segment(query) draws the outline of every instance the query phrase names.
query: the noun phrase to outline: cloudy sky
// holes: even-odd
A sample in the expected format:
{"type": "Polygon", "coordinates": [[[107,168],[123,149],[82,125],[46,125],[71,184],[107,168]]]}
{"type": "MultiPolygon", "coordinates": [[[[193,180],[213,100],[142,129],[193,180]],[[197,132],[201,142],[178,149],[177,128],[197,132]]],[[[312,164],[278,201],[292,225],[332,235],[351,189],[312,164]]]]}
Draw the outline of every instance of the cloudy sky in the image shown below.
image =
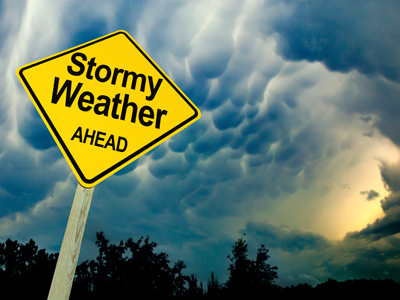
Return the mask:
{"type": "Polygon", "coordinates": [[[183,260],[186,264],[185,274],[195,273],[205,282],[213,270],[221,282],[228,279],[229,254],[233,243],[245,232],[252,259],[261,243],[270,249],[270,265],[278,265],[279,285],[289,285],[301,283],[317,284],[329,278],[340,280],[359,278],[390,278],[400,281],[400,75],[400,3],[395,1],[345,0],[306,1],[276,0],[219,1],[213,0],[187,1],[3,1],[0,5],[0,242],[10,239],[26,242],[31,238],[50,253],[59,251],[76,187],[77,180],[16,76],[16,70],[21,66],[118,30],[126,30],[195,104],[202,112],[201,119],[111,177],[96,186],[83,240],[80,261],[96,258],[95,234],[101,230],[112,243],[148,236],[159,245],[158,250],[168,253],[171,261],[183,260]]]}

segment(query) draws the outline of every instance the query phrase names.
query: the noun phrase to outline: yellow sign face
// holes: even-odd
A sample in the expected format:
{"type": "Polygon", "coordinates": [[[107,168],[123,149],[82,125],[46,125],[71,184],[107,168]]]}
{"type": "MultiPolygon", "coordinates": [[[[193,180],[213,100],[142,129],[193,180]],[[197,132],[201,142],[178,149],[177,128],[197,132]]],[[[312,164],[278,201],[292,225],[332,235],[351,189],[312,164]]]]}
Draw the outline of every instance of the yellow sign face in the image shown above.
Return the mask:
{"type": "Polygon", "coordinates": [[[200,118],[201,113],[195,106],[173,82],[125,31],[118,31],[108,35],[19,68],[16,73],[63,154],[67,160],[81,185],[85,187],[92,187],[144,154],[200,118]]]}

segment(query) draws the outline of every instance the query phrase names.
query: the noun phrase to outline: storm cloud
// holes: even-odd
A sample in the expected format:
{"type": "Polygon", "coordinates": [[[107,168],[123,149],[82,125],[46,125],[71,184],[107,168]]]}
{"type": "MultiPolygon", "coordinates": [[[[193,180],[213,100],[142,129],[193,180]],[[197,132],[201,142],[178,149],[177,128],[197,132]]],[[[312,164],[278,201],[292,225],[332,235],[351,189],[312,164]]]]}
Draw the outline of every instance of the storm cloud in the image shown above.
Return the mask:
{"type": "Polygon", "coordinates": [[[278,43],[278,52],[287,59],[294,60],[307,60],[311,62],[318,61],[322,62],[332,71],[348,72],[354,69],[369,76],[380,75],[398,82],[400,78],[399,68],[400,60],[396,50],[399,46],[398,15],[400,8],[399,3],[373,1],[375,0],[339,1],[332,0],[324,1],[320,0],[314,1],[288,1],[271,1],[276,7],[282,14],[272,24],[272,28],[279,34],[278,43]]]}
{"type": "Polygon", "coordinates": [[[201,119],[106,180],[96,186],[82,246],[81,259],[93,259],[97,252],[94,242],[96,232],[103,231],[111,242],[148,235],[175,261],[181,259],[204,283],[213,269],[222,281],[227,279],[228,255],[235,240],[245,232],[253,254],[261,243],[270,249],[271,263],[279,267],[280,285],[307,282],[314,285],[329,278],[343,279],[365,277],[397,279],[398,269],[391,261],[398,254],[400,167],[396,163],[400,143],[398,105],[399,86],[398,21],[399,5],[393,2],[359,1],[212,1],[86,1],[42,1],[15,2],[0,1],[0,67],[0,197],[0,237],[18,239],[22,242],[33,238],[40,246],[58,252],[77,181],[15,74],[18,67],[117,30],[126,30],[195,104],[202,112],[201,119]]]}
{"type": "Polygon", "coordinates": [[[400,215],[400,188],[398,179],[400,178],[400,163],[394,164],[390,164],[382,162],[380,169],[381,171],[382,179],[385,184],[386,189],[389,191],[389,195],[383,198],[380,203],[384,214],[383,218],[376,219],[374,223],[368,224],[363,230],[351,234],[352,237],[361,238],[365,238],[369,240],[377,240],[394,235],[400,232],[400,223],[399,219],[400,215]]]}

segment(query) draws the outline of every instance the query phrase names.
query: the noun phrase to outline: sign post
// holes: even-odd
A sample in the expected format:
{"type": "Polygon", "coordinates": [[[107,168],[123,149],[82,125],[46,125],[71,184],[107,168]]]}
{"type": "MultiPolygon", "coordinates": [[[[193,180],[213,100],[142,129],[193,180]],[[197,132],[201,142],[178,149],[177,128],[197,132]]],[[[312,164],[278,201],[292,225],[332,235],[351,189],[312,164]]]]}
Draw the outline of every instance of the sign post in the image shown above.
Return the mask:
{"type": "Polygon", "coordinates": [[[78,259],[82,240],[86,222],[92,198],[94,187],[90,188],[85,188],[78,184],[72,206],[69,218],[63,240],[57,263],[50,290],[48,297],[48,300],[67,300],[69,299],[78,259]]]}
{"type": "Polygon", "coordinates": [[[117,31],[110,34],[21,67],[17,71],[17,75],[25,89],[79,182],[61,249],[48,300],[68,299],[70,293],[94,186],[168,139],[200,118],[201,114],[199,110],[136,42],[126,31],[117,31]]]}

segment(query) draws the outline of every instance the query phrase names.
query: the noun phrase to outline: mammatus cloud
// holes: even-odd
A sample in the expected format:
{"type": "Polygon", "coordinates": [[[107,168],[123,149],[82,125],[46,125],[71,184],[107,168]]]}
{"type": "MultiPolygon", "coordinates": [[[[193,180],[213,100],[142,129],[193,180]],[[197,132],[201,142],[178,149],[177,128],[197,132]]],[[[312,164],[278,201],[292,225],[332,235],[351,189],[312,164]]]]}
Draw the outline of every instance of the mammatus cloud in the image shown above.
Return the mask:
{"type": "Polygon", "coordinates": [[[380,132],[392,140],[398,146],[400,143],[400,134],[395,129],[399,125],[399,111],[400,107],[397,100],[397,96],[400,91],[400,83],[394,81],[390,81],[382,77],[377,77],[369,78],[355,74],[350,74],[346,83],[346,87],[337,95],[337,103],[339,108],[347,113],[357,115],[361,117],[365,124],[370,126],[370,132],[376,127],[380,132]]]}
{"type": "Polygon", "coordinates": [[[318,61],[322,62],[331,70],[335,71],[348,72],[355,69],[361,73],[371,76],[379,74],[390,80],[400,81],[400,60],[395,50],[399,45],[399,36],[397,20],[397,16],[400,11],[400,3],[387,2],[381,3],[371,0],[341,1],[333,0],[301,1],[287,0],[285,1],[267,1],[267,6],[272,4],[276,6],[277,11],[283,12],[272,23],[272,27],[279,35],[278,40],[278,52],[287,59],[294,60],[307,60],[311,62],[318,61]]]}
{"type": "MultiPolygon", "coordinates": [[[[296,60],[318,61],[324,63],[331,71],[348,72],[355,70],[368,76],[353,75],[349,78],[347,90],[338,97],[340,105],[346,112],[362,114],[366,123],[368,117],[372,126],[377,128],[396,143],[400,145],[400,134],[393,128],[399,128],[399,111],[397,97],[400,87],[400,59],[395,49],[400,41],[396,16],[400,13],[400,4],[391,2],[379,3],[372,0],[365,1],[359,0],[353,1],[288,1],[270,1],[266,2],[268,6],[272,4],[279,16],[266,27],[278,33],[277,42],[277,50],[285,59],[296,60]]],[[[366,136],[371,136],[373,131],[369,130],[366,136]]]]}

